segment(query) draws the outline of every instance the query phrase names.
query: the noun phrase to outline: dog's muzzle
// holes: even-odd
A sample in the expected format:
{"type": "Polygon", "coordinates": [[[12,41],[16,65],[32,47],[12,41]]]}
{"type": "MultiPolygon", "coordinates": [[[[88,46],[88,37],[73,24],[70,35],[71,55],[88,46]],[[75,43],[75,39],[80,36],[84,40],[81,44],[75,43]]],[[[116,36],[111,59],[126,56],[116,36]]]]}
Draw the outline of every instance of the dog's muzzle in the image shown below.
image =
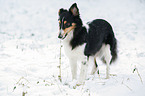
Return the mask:
{"type": "Polygon", "coordinates": [[[59,39],[63,39],[67,36],[67,32],[63,37],[60,33],[58,37],[59,39]]]}
{"type": "Polygon", "coordinates": [[[63,37],[60,33],[58,36],[59,40],[60,39],[63,37]]]}
{"type": "Polygon", "coordinates": [[[62,30],[60,30],[58,38],[63,39],[70,33],[68,32],[70,32],[75,28],[75,24],[72,24],[74,25],[70,27],[65,29],[65,30],[60,29],[62,30]]]}
{"type": "Polygon", "coordinates": [[[59,39],[63,39],[67,36],[67,32],[65,32],[62,30],[60,30],[58,37],[59,39]]]}

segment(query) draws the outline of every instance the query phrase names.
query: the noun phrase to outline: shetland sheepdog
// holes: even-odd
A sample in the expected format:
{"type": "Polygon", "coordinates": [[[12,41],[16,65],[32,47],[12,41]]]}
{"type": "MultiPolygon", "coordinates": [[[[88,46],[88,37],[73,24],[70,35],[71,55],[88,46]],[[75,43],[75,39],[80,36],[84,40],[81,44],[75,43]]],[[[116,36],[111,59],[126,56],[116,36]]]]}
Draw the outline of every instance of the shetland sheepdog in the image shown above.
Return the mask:
{"type": "Polygon", "coordinates": [[[65,53],[69,60],[70,65],[71,67],[72,79],[77,79],[77,62],[78,60],[81,61],[81,67],[79,79],[79,82],[84,82],[85,78],[86,78],[88,63],[90,57],[93,57],[94,61],[93,67],[91,73],[92,74],[94,74],[96,71],[99,75],[98,65],[97,64],[96,57],[100,57],[100,58],[106,65],[106,77],[108,80],[110,75],[109,72],[109,66],[112,62],[116,60],[117,56],[117,41],[114,34],[112,27],[108,22],[102,19],[96,19],[89,23],[88,24],[88,30],[84,25],[83,27],[83,23],[80,17],[79,10],[76,3],[74,3],[68,10],[61,8],[58,13],[59,17],[58,22],[59,20],[59,33],[58,38],[62,40],[65,53]]]}

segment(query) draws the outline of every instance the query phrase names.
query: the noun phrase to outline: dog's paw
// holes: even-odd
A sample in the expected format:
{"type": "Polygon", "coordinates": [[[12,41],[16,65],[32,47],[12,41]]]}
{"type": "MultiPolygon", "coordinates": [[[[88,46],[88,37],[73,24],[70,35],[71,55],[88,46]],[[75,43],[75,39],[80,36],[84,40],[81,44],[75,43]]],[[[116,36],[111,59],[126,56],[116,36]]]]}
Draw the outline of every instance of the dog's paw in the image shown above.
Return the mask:
{"type": "Polygon", "coordinates": [[[77,80],[72,80],[74,81],[69,82],[69,87],[75,89],[77,87],[75,87],[77,83],[77,80]]]}
{"type": "Polygon", "coordinates": [[[86,83],[84,82],[77,82],[75,86],[73,87],[76,88],[78,86],[84,85],[86,83]]]}
{"type": "Polygon", "coordinates": [[[74,80],[71,82],[69,82],[69,87],[73,89],[75,89],[79,86],[84,85],[84,82],[76,81],[78,80],[74,80]]]}

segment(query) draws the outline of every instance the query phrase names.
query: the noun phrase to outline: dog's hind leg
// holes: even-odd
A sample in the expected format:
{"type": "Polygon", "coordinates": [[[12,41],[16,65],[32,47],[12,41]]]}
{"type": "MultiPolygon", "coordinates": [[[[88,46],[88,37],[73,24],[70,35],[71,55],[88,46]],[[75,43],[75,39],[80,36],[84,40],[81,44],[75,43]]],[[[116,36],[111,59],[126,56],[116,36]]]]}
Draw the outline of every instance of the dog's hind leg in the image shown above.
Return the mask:
{"type": "Polygon", "coordinates": [[[96,57],[94,57],[94,63],[92,68],[91,75],[93,75],[97,70],[97,74],[99,74],[99,70],[98,65],[96,61],[96,57]]]}
{"type": "Polygon", "coordinates": [[[69,59],[70,65],[71,67],[72,79],[77,79],[77,60],[75,59],[71,59],[73,58],[69,59]]]}
{"type": "Polygon", "coordinates": [[[105,54],[104,55],[107,66],[106,64],[106,79],[109,79],[110,75],[110,62],[112,57],[110,49],[110,45],[108,43],[105,47],[105,51],[104,49],[105,54]]]}

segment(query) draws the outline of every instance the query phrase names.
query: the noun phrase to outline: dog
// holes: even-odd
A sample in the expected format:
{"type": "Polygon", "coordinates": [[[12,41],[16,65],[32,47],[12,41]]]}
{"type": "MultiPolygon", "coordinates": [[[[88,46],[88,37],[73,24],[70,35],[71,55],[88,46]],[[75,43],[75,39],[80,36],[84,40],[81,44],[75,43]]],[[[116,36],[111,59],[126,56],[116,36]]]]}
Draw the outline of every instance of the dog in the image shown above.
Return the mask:
{"type": "Polygon", "coordinates": [[[58,22],[59,20],[59,33],[58,38],[62,40],[66,56],[68,57],[69,61],[71,67],[72,79],[77,79],[77,61],[81,60],[81,68],[80,73],[79,82],[84,82],[86,78],[88,63],[90,57],[93,57],[94,61],[93,67],[91,73],[92,74],[94,74],[96,71],[99,75],[98,63],[97,65],[96,57],[99,57],[106,65],[106,79],[109,79],[109,65],[116,60],[117,56],[117,41],[114,34],[112,27],[108,22],[102,19],[96,19],[89,23],[88,24],[88,30],[84,25],[83,27],[83,23],[80,17],[79,10],[76,3],[74,3],[68,10],[61,8],[58,13],[59,17],[58,22]]]}

